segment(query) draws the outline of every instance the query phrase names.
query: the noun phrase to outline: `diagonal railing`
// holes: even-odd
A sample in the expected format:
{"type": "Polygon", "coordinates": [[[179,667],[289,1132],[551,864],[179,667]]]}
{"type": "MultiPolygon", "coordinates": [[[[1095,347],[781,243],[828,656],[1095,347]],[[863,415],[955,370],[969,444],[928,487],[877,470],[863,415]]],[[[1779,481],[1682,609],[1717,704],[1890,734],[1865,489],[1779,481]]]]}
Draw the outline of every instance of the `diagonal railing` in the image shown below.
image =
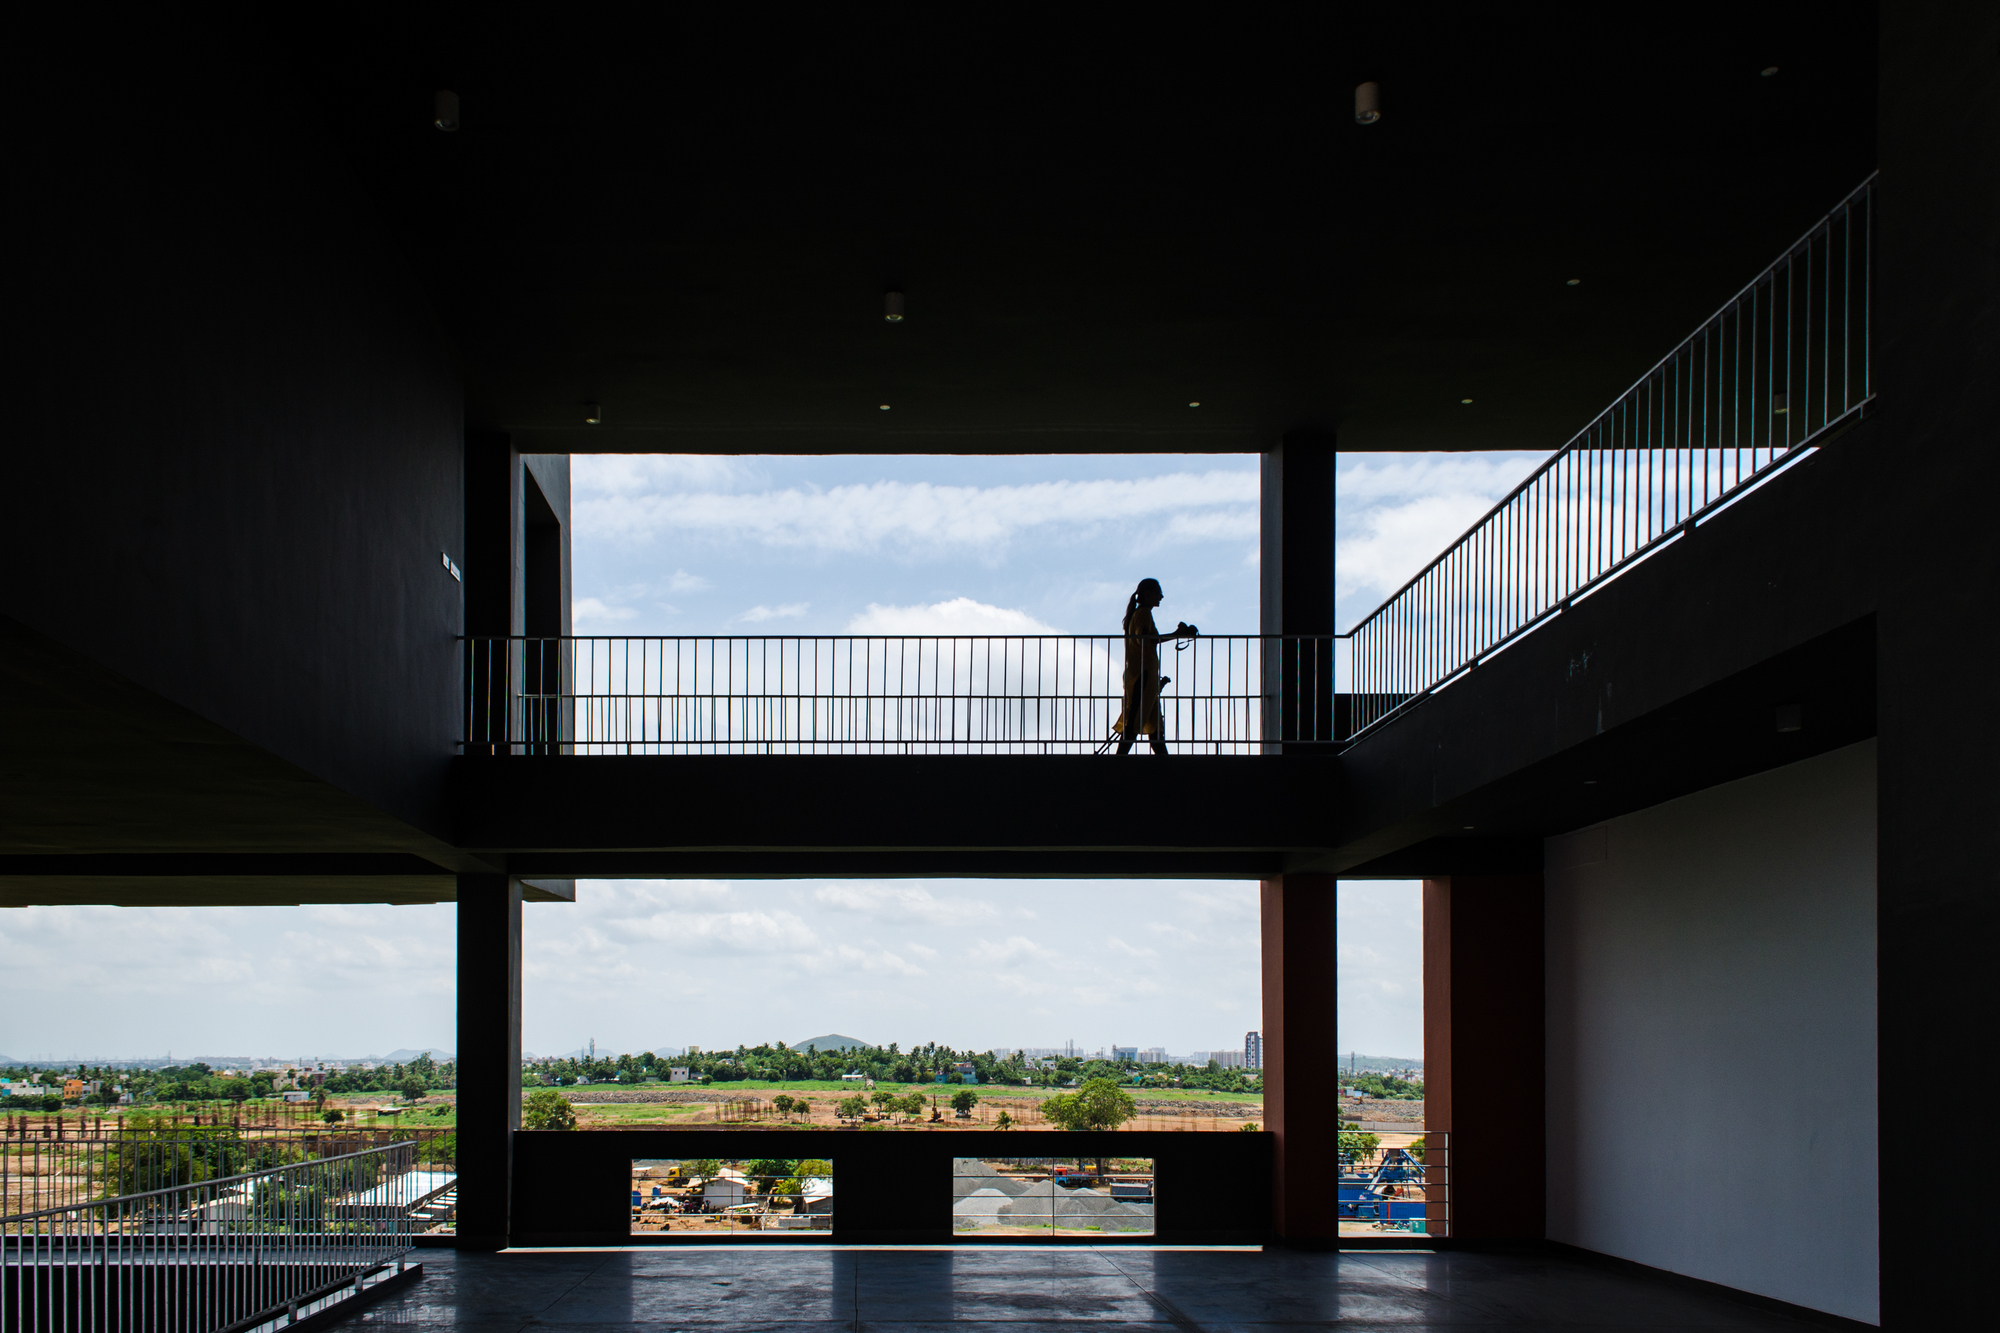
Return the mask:
{"type": "Polygon", "coordinates": [[[452,1188],[452,1173],[419,1169],[417,1144],[398,1143],[356,1152],[284,1162],[205,1180],[158,1183],[157,1157],[133,1157],[115,1181],[127,1187],[99,1198],[0,1216],[0,1326],[25,1333],[76,1333],[81,1330],[170,1329],[198,1333],[266,1333],[341,1304],[402,1271],[423,1202],[452,1188]]]}
{"type": "Polygon", "coordinates": [[[1794,462],[1860,414],[1873,399],[1870,329],[1873,207],[1877,185],[1873,174],[1449,547],[1348,632],[1354,737],[1393,718],[1794,462]]]}

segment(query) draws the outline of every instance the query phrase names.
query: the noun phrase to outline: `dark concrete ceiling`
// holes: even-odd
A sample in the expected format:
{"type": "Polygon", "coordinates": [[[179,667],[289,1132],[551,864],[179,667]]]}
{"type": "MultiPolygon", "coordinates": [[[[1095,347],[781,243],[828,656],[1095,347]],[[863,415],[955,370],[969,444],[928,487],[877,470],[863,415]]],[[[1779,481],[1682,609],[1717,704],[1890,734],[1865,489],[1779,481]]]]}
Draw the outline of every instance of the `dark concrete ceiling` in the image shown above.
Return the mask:
{"type": "Polygon", "coordinates": [[[623,27],[566,7],[505,23],[476,8],[430,26],[321,32],[294,50],[326,119],[375,193],[464,361],[470,419],[541,451],[888,452],[1246,451],[1298,425],[1333,425],[1347,449],[1553,449],[1873,169],[1874,25],[1871,5],[1726,5],[1469,19],[1466,6],[1287,10],[1283,23],[1194,10],[1107,25],[953,11],[948,25],[769,22],[762,31],[676,18],[623,27]],[[460,93],[463,129],[447,135],[430,126],[433,91],[460,93]],[[1357,126],[1352,91],[1364,78],[1381,82],[1383,120],[1357,126]],[[888,289],[907,293],[907,320],[882,319],[888,289]],[[583,425],[583,403],[602,403],[603,425],[583,425]]]}

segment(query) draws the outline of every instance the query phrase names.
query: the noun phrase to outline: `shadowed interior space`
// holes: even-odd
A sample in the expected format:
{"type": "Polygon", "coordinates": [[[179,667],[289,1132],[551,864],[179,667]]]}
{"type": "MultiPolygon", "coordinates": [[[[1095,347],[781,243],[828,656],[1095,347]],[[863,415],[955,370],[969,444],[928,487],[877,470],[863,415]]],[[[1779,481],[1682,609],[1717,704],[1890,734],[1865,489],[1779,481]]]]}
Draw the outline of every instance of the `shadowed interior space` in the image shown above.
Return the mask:
{"type": "Polygon", "coordinates": [[[0,1303],[21,1333],[358,1327],[1028,1326],[1977,1327],[1997,1168],[1974,1078],[1994,1015],[1994,497],[2000,494],[2000,10],[1946,0],[1689,2],[1657,12],[1359,7],[1190,15],[402,9],[393,13],[33,15],[19,24],[8,442],[0,615],[0,1303]],[[259,1028],[279,968],[392,1060],[133,1061],[107,1074],[67,1045],[259,1028]],[[1369,941],[1340,908],[1403,885],[1405,1061],[1371,1068],[1343,1037],[1369,941]],[[298,907],[282,950],[219,939],[231,907],[298,907]],[[877,1042],[843,1069],[777,1044],[811,1032],[877,1042]],[[368,972],[424,971],[427,1011],[368,972]],[[691,940],[735,961],[699,994],[691,940]],[[814,934],[805,899],[874,933],[814,934]],[[110,995],[134,1017],[84,1028],[110,995]]]}

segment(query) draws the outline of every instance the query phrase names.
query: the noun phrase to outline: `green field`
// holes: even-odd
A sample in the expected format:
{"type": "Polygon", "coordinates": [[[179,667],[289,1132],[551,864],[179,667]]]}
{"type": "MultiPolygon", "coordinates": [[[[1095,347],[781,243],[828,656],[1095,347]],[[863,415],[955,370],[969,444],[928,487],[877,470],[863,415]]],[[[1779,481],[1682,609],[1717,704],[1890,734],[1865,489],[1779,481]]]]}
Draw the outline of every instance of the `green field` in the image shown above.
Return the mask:
{"type": "Polygon", "coordinates": [[[667,1104],[655,1103],[578,1103],[579,1114],[587,1115],[592,1122],[614,1121],[623,1122],[636,1122],[686,1117],[700,1110],[708,1109],[705,1104],[693,1103],[667,1104]]]}

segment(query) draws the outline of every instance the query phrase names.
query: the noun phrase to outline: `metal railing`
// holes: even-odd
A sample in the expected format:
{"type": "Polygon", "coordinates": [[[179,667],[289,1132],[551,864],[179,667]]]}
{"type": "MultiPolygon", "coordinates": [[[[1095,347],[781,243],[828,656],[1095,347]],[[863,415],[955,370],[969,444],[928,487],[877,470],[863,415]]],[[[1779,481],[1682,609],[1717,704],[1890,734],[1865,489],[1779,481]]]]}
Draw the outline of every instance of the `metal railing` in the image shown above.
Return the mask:
{"type": "MultiPolygon", "coordinates": [[[[489,754],[1092,753],[1115,748],[1123,703],[1124,639],[1120,636],[1054,636],[470,638],[466,642],[468,697],[464,750],[489,754]]],[[[1161,742],[1172,752],[1255,754],[1281,744],[1334,740],[1333,641],[1330,637],[1202,636],[1162,644],[1161,742]]]]}
{"type": "Polygon", "coordinates": [[[1802,456],[1873,401],[1870,329],[1874,177],[1870,177],[1461,537],[1349,632],[1355,736],[1396,715],[1802,456]]]}
{"type": "Polygon", "coordinates": [[[10,1117],[0,1124],[0,1220],[41,1210],[85,1204],[106,1197],[172,1186],[192,1185],[274,1166],[406,1143],[413,1146],[420,1164],[446,1172],[454,1168],[455,1132],[447,1128],[232,1125],[226,1120],[201,1126],[159,1117],[118,1117],[93,1123],[51,1115],[10,1117]]]}
{"type": "Polygon", "coordinates": [[[0,1219],[0,1300],[6,1328],[24,1333],[169,1329],[194,1333],[288,1324],[358,1293],[373,1279],[401,1269],[417,1208],[452,1185],[448,1174],[419,1169],[416,1144],[398,1144],[28,1212],[0,1219]]]}

